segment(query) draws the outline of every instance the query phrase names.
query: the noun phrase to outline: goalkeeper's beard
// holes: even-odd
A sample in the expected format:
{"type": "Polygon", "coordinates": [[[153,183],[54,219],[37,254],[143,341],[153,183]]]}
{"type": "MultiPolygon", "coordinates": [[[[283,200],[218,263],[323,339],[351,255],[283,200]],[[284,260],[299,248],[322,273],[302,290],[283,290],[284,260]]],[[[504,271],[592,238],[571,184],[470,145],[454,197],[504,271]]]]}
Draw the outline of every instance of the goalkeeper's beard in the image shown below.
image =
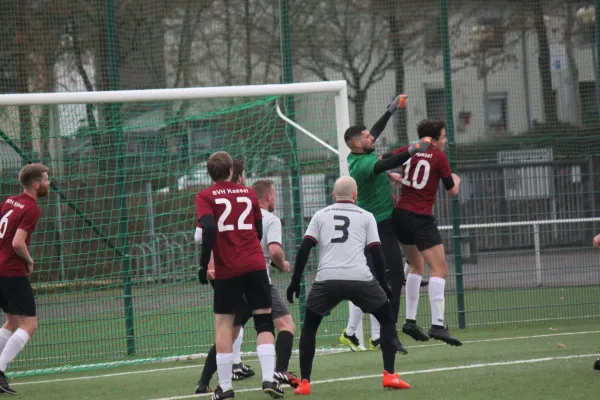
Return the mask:
{"type": "Polygon", "coordinates": [[[374,152],[375,150],[375,148],[373,147],[369,148],[364,148],[365,155],[366,154],[370,154],[374,152]]]}

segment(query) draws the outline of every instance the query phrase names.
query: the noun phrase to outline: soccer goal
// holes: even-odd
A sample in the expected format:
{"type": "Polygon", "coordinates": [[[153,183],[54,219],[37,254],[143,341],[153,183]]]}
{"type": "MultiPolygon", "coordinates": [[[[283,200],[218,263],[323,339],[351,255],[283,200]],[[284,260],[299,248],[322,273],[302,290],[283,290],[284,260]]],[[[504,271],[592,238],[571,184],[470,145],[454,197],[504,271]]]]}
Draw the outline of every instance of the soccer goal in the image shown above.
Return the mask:
{"type": "MultiPolygon", "coordinates": [[[[40,161],[51,167],[52,195],[39,203],[44,211],[31,243],[36,272],[32,276],[37,298],[40,327],[27,351],[12,364],[12,376],[96,368],[140,362],[186,358],[206,352],[215,339],[211,309],[212,291],[196,282],[199,248],[194,242],[195,217],[194,194],[211,183],[205,167],[209,153],[222,149],[245,161],[248,186],[258,179],[274,180],[278,197],[276,211],[284,223],[284,251],[291,262],[307,224],[315,211],[333,202],[331,193],[336,177],[347,172],[346,158],[348,151],[342,137],[350,122],[346,81],[287,84],[99,92],[73,92],[0,95],[2,197],[19,190],[15,176],[23,163],[40,161]]],[[[348,321],[346,309],[341,307],[323,324],[318,337],[335,342],[348,321]]],[[[284,294],[290,276],[272,271],[273,280],[284,294]]],[[[311,283],[314,277],[316,258],[314,254],[304,282],[311,283]]],[[[249,329],[243,349],[254,350],[254,336],[249,329]]],[[[290,309],[298,325],[302,318],[297,303],[290,309]]]]}

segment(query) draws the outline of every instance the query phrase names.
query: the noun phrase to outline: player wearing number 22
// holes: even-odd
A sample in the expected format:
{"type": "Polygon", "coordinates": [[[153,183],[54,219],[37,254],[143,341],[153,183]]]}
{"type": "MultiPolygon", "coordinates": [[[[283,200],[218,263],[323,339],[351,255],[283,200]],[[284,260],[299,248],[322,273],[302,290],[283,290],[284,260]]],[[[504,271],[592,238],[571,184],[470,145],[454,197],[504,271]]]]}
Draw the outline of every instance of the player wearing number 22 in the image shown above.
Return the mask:
{"type": "Polygon", "coordinates": [[[212,154],[207,163],[208,172],[215,184],[197,193],[196,200],[197,217],[202,231],[201,264],[198,273],[200,282],[207,282],[207,271],[210,258],[213,251],[215,270],[214,305],[216,336],[217,366],[219,385],[213,395],[213,400],[234,398],[232,383],[233,349],[233,332],[234,314],[244,295],[251,309],[257,333],[257,352],[263,376],[262,388],[264,392],[274,398],[280,398],[284,394],[279,384],[274,381],[275,354],[271,291],[267,268],[260,241],[262,237],[262,214],[257,197],[253,189],[231,182],[233,170],[233,160],[228,153],[220,151],[212,154]]]}
{"type": "MultiPolygon", "coordinates": [[[[445,257],[443,242],[432,212],[441,179],[449,196],[458,196],[460,180],[456,175],[451,173],[449,162],[444,150],[447,141],[444,121],[432,120],[424,120],[417,127],[419,138],[432,137],[431,144],[427,152],[415,154],[404,165],[401,193],[392,217],[396,234],[411,267],[406,280],[406,320],[401,330],[418,341],[427,341],[430,337],[458,347],[462,344],[458,339],[451,336],[444,324],[444,310],[445,306],[444,291],[448,268],[445,257]],[[424,272],[425,262],[430,265],[431,271],[428,288],[431,308],[432,324],[427,334],[416,324],[416,317],[421,279],[424,272]]],[[[403,147],[392,152],[392,154],[405,152],[407,148],[403,147]]]]}
{"type": "Polygon", "coordinates": [[[19,180],[24,190],[21,194],[7,198],[0,205],[0,306],[6,315],[6,322],[0,330],[0,392],[13,394],[17,394],[8,384],[5,373],[9,363],[21,352],[37,328],[36,307],[34,295],[28,276],[32,273],[34,264],[28,248],[32,234],[41,215],[41,211],[36,201],[41,197],[47,196],[50,184],[48,176],[49,169],[41,164],[28,164],[19,172],[19,180]]]}

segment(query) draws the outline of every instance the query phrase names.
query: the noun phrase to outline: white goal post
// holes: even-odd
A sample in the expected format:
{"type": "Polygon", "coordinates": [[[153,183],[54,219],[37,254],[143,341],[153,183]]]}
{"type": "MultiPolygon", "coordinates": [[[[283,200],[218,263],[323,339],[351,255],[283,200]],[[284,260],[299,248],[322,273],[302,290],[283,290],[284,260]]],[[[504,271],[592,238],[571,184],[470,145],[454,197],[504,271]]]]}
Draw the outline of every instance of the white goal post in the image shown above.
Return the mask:
{"type": "MultiPolygon", "coordinates": [[[[287,123],[292,125],[300,132],[308,136],[338,156],[340,175],[349,175],[347,159],[349,150],[344,141],[344,132],[350,125],[347,84],[344,80],[332,81],[258,85],[184,88],[108,91],[82,92],[33,93],[21,94],[0,94],[0,107],[13,106],[57,105],[72,104],[89,104],[132,103],[170,101],[192,100],[216,98],[280,96],[289,96],[305,94],[313,94],[332,93],[334,97],[337,140],[337,150],[323,141],[316,135],[303,128],[285,116],[277,104],[278,115],[287,123]]],[[[363,322],[359,322],[356,335],[364,347],[363,322]]]]}

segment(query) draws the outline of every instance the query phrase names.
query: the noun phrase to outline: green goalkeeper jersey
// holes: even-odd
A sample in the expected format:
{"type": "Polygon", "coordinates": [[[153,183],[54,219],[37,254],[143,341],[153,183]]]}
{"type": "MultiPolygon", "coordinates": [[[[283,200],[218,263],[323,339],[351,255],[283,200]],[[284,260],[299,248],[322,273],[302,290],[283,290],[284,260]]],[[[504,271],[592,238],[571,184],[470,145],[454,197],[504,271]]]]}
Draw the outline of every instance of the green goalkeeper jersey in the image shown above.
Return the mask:
{"type": "Polygon", "coordinates": [[[374,153],[364,154],[350,153],[348,156],[348,166],[351,177],[355,179],[358,188],[357,205],[373,214],[377,222],[391,218],[394,207],[394,201],[392,195],[392,187],[387,178],[387,174],[383,172],[378,174],[374,173],[374,166],[378,162],[378,158],[374,153]]]}

